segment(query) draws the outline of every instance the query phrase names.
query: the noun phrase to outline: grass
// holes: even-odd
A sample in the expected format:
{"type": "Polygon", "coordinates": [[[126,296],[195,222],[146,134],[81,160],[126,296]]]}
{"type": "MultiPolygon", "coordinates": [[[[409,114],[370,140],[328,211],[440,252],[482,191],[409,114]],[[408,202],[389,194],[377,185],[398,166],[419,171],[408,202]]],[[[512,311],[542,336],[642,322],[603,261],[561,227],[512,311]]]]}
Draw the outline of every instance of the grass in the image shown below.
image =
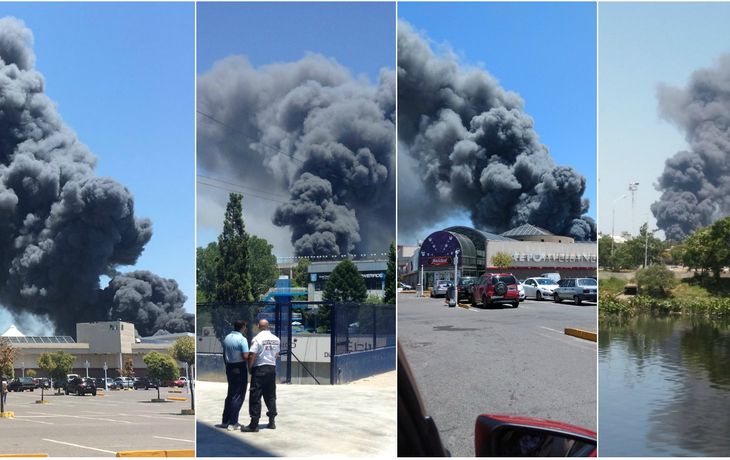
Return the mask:
{"type": "Polygon", "coordinates": [[[610,316],[624,316],[629,317],[644,313],[658,315],[677,314],[693,316],[724,317],[730,317],[730,279],[722,279],[718,282],[711,277],[703,276],[697,276],[683,279],[671,292],[667,298],[659,298],[643,295],[632,297],[620,296],[627,281],[613,277],[599,280],[599,315],[603,318],[610,316]]]}

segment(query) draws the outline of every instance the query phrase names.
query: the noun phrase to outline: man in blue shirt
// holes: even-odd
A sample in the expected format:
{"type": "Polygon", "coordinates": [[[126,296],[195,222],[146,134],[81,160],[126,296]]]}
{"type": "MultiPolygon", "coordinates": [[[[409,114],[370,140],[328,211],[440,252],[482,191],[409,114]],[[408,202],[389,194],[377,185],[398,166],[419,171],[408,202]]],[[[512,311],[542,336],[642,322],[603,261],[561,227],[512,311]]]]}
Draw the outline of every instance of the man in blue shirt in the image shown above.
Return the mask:
{"type": "Polygon", "coordinates": [[[227,396],[225,402],[221,427],[226,428],[230,431],[239,430],[240,426],[238,422],[239,413],[245,398],[246,389],[248,382],[248,373],[247,362],[249,355],[249,349],[247,340],[245,336],[246,328],[246,322],[242,320],[238,320],[234,322],[234,331],[230,332],[225,338],[223,342],[224,356],[228,386],[227,396]]]}

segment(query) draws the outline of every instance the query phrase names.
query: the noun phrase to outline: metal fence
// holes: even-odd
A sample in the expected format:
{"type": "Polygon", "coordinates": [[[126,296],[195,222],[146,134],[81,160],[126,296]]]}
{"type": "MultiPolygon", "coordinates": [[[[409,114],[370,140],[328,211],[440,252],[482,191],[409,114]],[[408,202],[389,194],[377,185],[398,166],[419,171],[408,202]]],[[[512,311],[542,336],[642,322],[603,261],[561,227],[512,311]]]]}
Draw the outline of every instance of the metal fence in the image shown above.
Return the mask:
{"type": "MultiPolygon", "coordinates": [[[[222,366],[222,340],[233,328],[234,320],[243,320],[248,323],[247,336],[249,342],[258,331],[255,326],[260,319],[268,319],[272,331],[281,339],[281,358],[276,371],[282,383],[292,383],[292,363],[300,382],[304,378],[315,383],[324,383],[329,377],[330,383],[346,382],[368,371],[375,372],[372,362],[374,354],[345,359],[348,355],[384,349],[395,349],[395,306],[356,303],[308,302],[292,302],[290,297],[282,297],[273,302],[229,303],[199,303],[197,319],[198,353],[199,360],[210,361],[210,371],[215,374],[222,366]],[[329,372],[320,367],[329,365],[329,372]],[[319,340],[324,340],[324,351],[319,340]]],[[[395,368],[395,357],[390,364],[385,357],[387,353],[379,353],[381,366],[395,368]]],[[[205,367],[199,364],[199,375],[204,379],[205,367]]]]}

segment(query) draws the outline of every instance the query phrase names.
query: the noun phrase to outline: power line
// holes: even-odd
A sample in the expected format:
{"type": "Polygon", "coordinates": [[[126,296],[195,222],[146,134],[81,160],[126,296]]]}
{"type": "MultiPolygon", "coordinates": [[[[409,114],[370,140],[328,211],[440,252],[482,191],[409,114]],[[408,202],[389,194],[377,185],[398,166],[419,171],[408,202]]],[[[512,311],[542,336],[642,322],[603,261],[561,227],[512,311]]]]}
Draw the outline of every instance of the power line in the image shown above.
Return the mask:
{"type": "Polygon", "coordinates": [[[261,193],[285,200],[289,200],[289,197],[285,195],[278,195],[278,194],[248,186],[240,183],[229,181],[222,179],[201,174],[197,174],[196,173],[197,177],[218,182],[239,188],[245,190],[250,190],[254,192],[261,193]]]}
{"type": "MultiPolygon", "coordinates": [[[[198,184],[207,186],[216,189],[223,190],[236,193],[242,191],[235,188],[217,184],[209,183],[205,182],[201,180],[197,180],[198,184]]],[[[280,200],[260,195],[246,191],[245,196],[248,197],[252,196],[258,198],[286,205],[287,201],[280,200]]]]}
{"type": "Polygon", "coordinates": [[[261,142],[260,139],[254,137],[237,128],[230,125],[216,118],[211,115],[196,109],[196,112],[201,115],[212,121],[221,125],[228,129],[241,135],[252,141],[257,143],[257,144],[270,149],[278,153],[288,157],[292,160],[302,164],[305,162],[295,157],[293,153],[291,154],[284,152],[277,147],[266,144],[261,142]]]}

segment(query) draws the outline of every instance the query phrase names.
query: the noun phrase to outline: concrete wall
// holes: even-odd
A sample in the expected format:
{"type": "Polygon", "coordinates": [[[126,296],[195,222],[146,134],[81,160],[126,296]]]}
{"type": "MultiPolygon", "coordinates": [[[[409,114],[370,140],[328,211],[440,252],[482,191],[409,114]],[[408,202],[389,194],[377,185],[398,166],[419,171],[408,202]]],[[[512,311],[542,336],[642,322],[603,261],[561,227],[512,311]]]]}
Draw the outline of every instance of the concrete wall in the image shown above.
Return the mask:
{"type": "Polygon", "coordinates": [[[336,356],[334,360],[336,383],[341,384],[350,382],[356,380],[396,369],[396,346],[379,349],[352,353],[346,355],[336,356]]]}
{"type": "Polygon", "coordinates": [[[97,353],[132,353],[132,346],[135,342],[135,330],[133,324],[119,321],[111,321],[108,322],[78,323],[76,326],[78,343],[88,343],[91,350],[93,350],[97,353]]]}

